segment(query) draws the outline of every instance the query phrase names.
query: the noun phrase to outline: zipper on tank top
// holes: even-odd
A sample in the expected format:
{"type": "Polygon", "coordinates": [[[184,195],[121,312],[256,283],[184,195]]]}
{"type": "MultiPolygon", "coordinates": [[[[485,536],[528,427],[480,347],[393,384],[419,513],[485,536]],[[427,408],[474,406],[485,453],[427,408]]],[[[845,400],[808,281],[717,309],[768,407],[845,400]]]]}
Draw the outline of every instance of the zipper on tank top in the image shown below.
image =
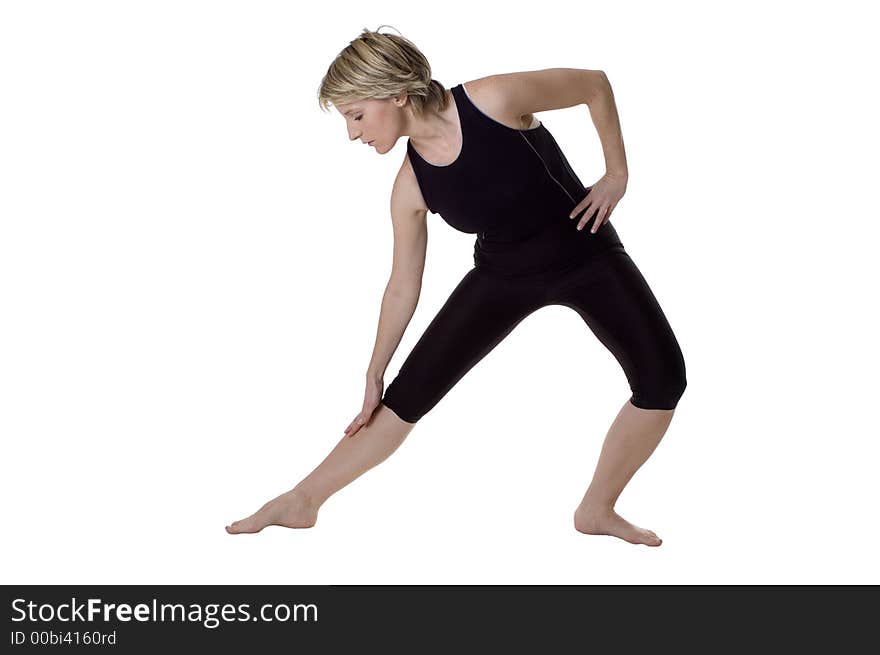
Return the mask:
{"type": "Polygon", "coordinates": [[[574,205],[578,204],[577,203],[564,186],[553,176],[544,160],[538,152],[534,147],[528,140],[522,132],[518,132],[523,139],[535,153],[541,161],[544,167],[548,174],[565,193],[569,198],[574,205]]]}

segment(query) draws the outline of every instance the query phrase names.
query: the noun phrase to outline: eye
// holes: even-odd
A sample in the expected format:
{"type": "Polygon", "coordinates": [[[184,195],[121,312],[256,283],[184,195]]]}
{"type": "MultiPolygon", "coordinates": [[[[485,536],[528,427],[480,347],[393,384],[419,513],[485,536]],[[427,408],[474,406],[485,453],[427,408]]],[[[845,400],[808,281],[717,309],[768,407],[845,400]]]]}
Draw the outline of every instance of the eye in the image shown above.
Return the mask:
{"type": "Polygon", "coordinates": [[[358,116],[353,120],[357,121],[361,119],[362,117],[362,115],[358,116]]]}

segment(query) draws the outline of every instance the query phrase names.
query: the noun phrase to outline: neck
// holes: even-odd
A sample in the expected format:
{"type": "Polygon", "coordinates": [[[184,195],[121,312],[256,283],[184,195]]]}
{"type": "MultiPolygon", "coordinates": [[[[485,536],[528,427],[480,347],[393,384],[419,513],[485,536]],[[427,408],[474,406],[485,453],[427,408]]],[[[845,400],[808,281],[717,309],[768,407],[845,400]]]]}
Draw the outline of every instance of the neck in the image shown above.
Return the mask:
{"type": "MultiPolygon", "coordinates": [[[[411,137],[412,141],[417,145],[423,144],[428,145],[446,142],[456,136],[456,124],[451,118],[451,112],[454,108],[450,99],[444,112],[440,113],[432,110],[425,113],[419,119],[411,113],[405,134],[411,137]]],[[[452,93],[447,90],[447,94],[452,93]]]]}

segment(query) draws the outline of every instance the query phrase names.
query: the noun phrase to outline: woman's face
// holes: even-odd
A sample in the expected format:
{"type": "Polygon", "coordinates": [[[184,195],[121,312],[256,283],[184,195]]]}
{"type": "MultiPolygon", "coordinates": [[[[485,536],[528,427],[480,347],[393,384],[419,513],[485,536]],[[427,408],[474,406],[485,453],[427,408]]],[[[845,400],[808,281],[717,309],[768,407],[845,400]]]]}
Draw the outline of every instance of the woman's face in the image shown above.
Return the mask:
{"type": "Polygon", "coordinates": [[[350,140],[360,139],[364,144],[371,144],[380,154],[391,150],[402,133],[403,121],[405,120],[403,108],[396,103],[399,99],[390,98],[379,100],[372,99],[337,105],[336,108],[345,120],[350,140]]]}

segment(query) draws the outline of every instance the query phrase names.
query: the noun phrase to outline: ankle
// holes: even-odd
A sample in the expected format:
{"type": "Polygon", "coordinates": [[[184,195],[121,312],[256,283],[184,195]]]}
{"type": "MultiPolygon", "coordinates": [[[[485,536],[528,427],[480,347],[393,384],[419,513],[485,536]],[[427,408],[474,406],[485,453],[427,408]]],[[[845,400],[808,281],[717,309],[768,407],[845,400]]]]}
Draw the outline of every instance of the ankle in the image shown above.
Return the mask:
{"type": "Polygon", "coordinates": [[[290,494],[310,509],[317,511],[323,503],[324,501],[306,487],[298,485],[292,489],[290,494]]]}
{"type": "Polygon", "coordinates": [[[587,495],[584,498],[578,508],[579,513],[594,515],[610,515],[614,513],[614,506],[616,503],[616,499],[600,498],[587,495]]]}

